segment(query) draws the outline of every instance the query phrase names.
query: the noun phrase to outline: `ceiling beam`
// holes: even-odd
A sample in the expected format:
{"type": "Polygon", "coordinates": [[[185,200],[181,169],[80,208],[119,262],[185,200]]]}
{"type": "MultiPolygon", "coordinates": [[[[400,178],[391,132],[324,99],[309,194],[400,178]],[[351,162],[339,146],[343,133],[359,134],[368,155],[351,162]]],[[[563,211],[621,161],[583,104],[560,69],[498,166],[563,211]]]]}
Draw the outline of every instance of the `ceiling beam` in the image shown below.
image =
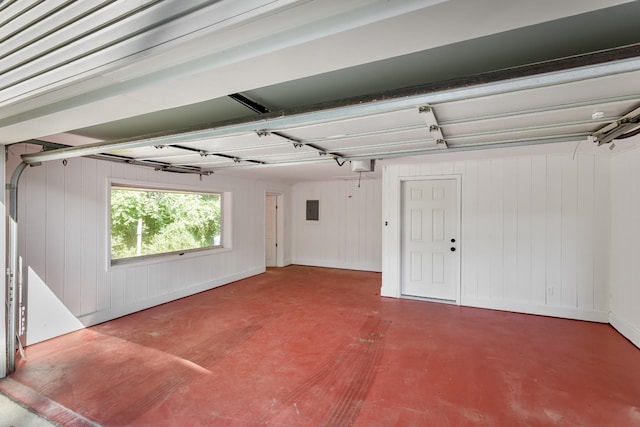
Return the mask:
{"type": "Polygon", "coordinates": [[[411,108],[426,104],[433,104],[488,96],[536,88],[553,86],[629,72],[640,71],[640,44],[627,47],[537,64],[482,74],[465,78],[364,97],[350,99],[288,111],[269,113],[245,120],[211,124],[207,126],[146,135],[136,138],[103,142],[45,152],[22,155],[23,160],[30,164],[39,162],[98,154],[115,150],[129,149],[157,145],[172,145],[190,141],[203,140],[264,131],[280,131],[284,129],[390,112],[411,108]]]}

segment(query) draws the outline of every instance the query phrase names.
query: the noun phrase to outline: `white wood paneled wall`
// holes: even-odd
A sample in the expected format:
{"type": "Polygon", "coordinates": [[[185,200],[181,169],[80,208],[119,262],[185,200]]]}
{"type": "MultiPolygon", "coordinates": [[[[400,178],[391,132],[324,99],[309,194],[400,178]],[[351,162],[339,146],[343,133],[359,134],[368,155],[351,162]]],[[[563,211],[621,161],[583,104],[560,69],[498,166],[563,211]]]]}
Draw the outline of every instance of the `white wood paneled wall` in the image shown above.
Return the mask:
{"type": "MultiPolygon", "coordinates": [[[[101,322],[263,272],[265,268],[264,247],[264,210],[266,189],[284,194],[286,218],[290,211],[290,186],[282,184],[236,179],[214,175],[206,177],[158,172],[150,169],[88,159],[70,159],[66,166],[56,161],[25,170],[20,185],[19,214],[20,233],[19,240],[20,253],[25,259],[25,271],[29,268],[41,279],[70,312],[86,326],[101,322]],[[163,183],[187,188],[231,192],[232,206],[232,225],[232,249],[205,252],[147,262],[120,265],[112,267],[108,265],[108,178],[153,183],[163,183]]],[[[29,324],[27,338],[30,345],[29,336],[37,336],[41,339],[51,338],[37,329],[46,325],[29,324]]],[[[285,226],[285,259],[290,257],[291,231],[285,226]]]]}
{"type": "MultiPolygon", "coordinates": [[[[265,190],[284,193],[286,214],[285,257],[295,263],[379,271],[384,268],[382,295],[399,296],[399,194],[395,190],[402,177],[459,174],[462,178],[461,303],[465,305],[608,322],[640,347],[640,297],[638,252],[640,203],[640,140],[635,149],[617,151],[610,160],[609,150],[581,149],[574,160],[571,150],[539,154],[532,150],[511,151],[504,155],[498,150],[476,155],[469,153],[435,156],[418,163],[385,165],[383,180],[364,180],[360,189],[351,181],[300,183],[290,187],[274,183],[263,183],[212,176],[199,181],[197,177],[160,173],[146,169],[84,159],[71,160],[66,167],[59,161],[26,170],[21,182],[19,216],[20,229],[19,244],[25,272],[29,267],[84,325],[91,325],[263,271],[263,211],[265,190]],[[233,250],[159,263],[123,265],[113,269],[106,266],[107,178],[161,182],[233,192],[233,250]],[[304,204],[307,199],[320,199],[320,223],[304,221],[304,204]]],[[[10,174],[27,148],[10,147],[7,170],[10,174]]]]}
{"type": "Polygon", "coordinates": [[[356,180],[298,183],[293,186],[293,263],[296,264],[370,271],[381,271],[381,180],[362,179],[360,189],[356,180]],[[319,200],[319,221],[306,221],[305,215],[306,200],[319,200]]]}
{"type": "Polygon", "coordinates": [[[431,160],[427,163],[388,165],[383,169],[383,221],[388,220],[389,225],[383,234],[383,296],[400,296],[400,200],[398,190],[402,177],[429,176],[445,174],[459,174],[462,178],[461,293],[461,304],[465,305],[607,322],[608,302],[608,228],[609,162],[608,155],[590,150],[578,154],[574,159],[571,153],[496,156],[474,159],[431,160]]]}
{"type": "Polygon", "coordinates": [[[611,162],[611,303],[610,323],[637,346],[640,347],[640,220],[640,137],[635,137],[635,148],[627,151],[615,152],[611,162]]]}

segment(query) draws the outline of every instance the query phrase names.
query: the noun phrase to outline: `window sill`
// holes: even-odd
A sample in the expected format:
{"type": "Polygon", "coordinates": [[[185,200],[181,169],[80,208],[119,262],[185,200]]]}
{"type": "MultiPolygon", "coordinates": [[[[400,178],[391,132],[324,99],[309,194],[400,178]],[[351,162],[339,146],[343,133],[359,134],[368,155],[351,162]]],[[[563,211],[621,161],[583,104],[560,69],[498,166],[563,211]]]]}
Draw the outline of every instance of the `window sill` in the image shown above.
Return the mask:
{"type": "Polygon", "coordinates": [[[208,256],[231,252],[233,248],[225,247],[220,247],[216,248],[198,249],[166,254],[151,255],[141,258],[131,258],[121,259],[114,262],[110,261],[108,265],[108,269],[117,269],[134,266],[152,265],[162,263],[208,256]]]}

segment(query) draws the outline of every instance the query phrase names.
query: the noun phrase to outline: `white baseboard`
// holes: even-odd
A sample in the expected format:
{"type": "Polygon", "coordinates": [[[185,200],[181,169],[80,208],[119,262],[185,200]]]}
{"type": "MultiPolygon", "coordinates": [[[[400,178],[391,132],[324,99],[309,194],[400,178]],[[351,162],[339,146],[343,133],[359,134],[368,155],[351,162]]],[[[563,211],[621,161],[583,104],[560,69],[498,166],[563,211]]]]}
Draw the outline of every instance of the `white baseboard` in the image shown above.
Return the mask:
{"type": "Polygon", "coordinates": [[[295,258],[292,260],[292,264],[299,265],[321,267],[328,268],[343,269],[363,271],[382,272],[381,265],[366,264],[354,263],[342,263],[323,260],[319,260],[301,259],[295,258]]]}
{"type": "Polygon", "coordinates": [[[611,312],[609,315],[609,323],[621,334],[630,341],[637,347],[640,348],[640,329],[631,323],[617,316],[615,313],[611,312]]]}
{"type": "Polygon", "coordinates": [[[535,304],[530,304],[513,301],[497,301],[493,300],[461,297],[461,305],[466,306],[529,314],[540,315],[555,317],[604,323],[609,323],[609,312],[589,310],[567,307],[550,306],[535,304]]]}
{"type": "Polygon", "coordinates": [[[259,267],[222,277],[209,281],[200,283],[187,287],[179,289],[169,293],[160,295],[120,307],[115,307],[110,309],[92,313],[79,317],[79,320],[87,327],[130,314],[162,304],[199,293],[262,273],[266,271],[265,267],[259,267]]]}
{"type": "Polygon", "coordinates": [[[383,272],[383,277],[380,295],[384,297],[396,298],[400,298],[399,290],[397,286],[385,286],[384,274],[383,272]]]}

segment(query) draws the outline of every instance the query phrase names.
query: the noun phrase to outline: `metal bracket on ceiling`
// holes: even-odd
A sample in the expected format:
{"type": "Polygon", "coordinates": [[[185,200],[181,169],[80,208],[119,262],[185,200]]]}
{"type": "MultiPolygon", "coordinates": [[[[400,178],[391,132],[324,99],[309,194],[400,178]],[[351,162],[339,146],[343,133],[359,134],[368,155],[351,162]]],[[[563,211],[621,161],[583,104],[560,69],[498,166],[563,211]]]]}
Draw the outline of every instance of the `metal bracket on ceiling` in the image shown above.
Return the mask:
{"type": "Polygon", "coordinates": [[[434,140],[437,146],[444,149],[449,148],[441,130],[434,113],[433,108],[429,105],[424,105],[418,108],[419,113],[422,114],[425,121],[428,127],[431,136],[434,140]]]}
{"type": "MultiPolygon", "coordinates": [[[[198,153],[202,158],[212,155],[204,150],[199,149],[181,145],[173,144],[175,145],[170,145],[170,147],[194,153],[198,153]]],[[[169,147],[166,145],[156,145],[155,148],[158,149],[163,149],[169,147]]]]}
{"type": "Polygon", "coordinates": [[[270,112],[270,109],[265,106],[241,93],[235,93],[228,95],[229,97],[242,105],[259,114],[265,114],[270,112]]]}
{"type": "Polygon", "coordinates": [[[214,171],[210,170],[204,170],[199,173],[199,181],[203,181],[203,176],[210,176],[214,174],[214,171]]]}
{"type": "MultiPolygon", "coordinates": [[[[234,163],[240,163],[244,161],[255,162],[251,160],[247,160],[234,156],[221,153],[209,152],[203,150],[181,145],[172,145],[173,148],[175,148],[199,154],[201,157],[205,158],[211,156],[221,157],[233,160],[234,163]]],[[[262,161],[258,163],[263,163],[262,161]]]]}
{"type": "Polygon", "coordinates": [[[305,143],[301,140],[290,136],[280,132],[269,131],[265,131],[263,132],[267,135],[274,135],[286,140],[292,142],[294,148],[301,148],[306,145],[314,148],[316,148],[311,145],[305,143]]]}
{"type": "Polygon", "coordinates": [[[200,155],[204,157],[210,156],[214,156],[232,160],[234,164],[244,163],[263,164],[267,164],[266,162],[259,160],[249,159],[245,159],[235,156],[227,154],[221,153],[210,152],[206,152],[200,155]]]}
{"type": "Polygon", "coordinates": [[[599,146],[612,142],[617,139],[625,139],[640,134],[640,107],[638,107],[626,114],[618,120],[607,125],[590,135],[594,142],[599,146]]]}
{"type": "Polygon", "coordinates": [[[282,133],[273,131],[261,131],[257,133],[260,136],[270,135],[274,135],[286,140],[292,142],[294,148],[301,148],[304,146],[311,148],[317,151],[320,156],[330,155],[335,158],[341,158],[345,157],[340,153],[336,152],[330,152],[318,145],[314,143],[309,143],[282,133]]]}
{"type": "Polygon", "coordinates": [[[294,148],[300,148],[304,146],[305,144],[300,140],[279,132],[275,132],[263,130],[259,130],[261,131],[256,131],[256,134],[260,137],[264,137],[272,135],[274,135],[286,140],[292,142],[294,148]]]}
{"type": "Polygon", "coordinates": [[[341,164],[339,160],[345,158],[341,153],[335,152],[330,152],[318,145],[314,143],[309,143],[285,134],[280,132],[272,131],[260,130],[255,133],[260,137],[272,135],[279,137],[283,139],[292,143],[294,148],[301,148],[304,146],[317,150],[320,156],[325,156],[330,155],[336,162],[340,166],[342,166],[346,160],[346,158],[341,164]]]}

